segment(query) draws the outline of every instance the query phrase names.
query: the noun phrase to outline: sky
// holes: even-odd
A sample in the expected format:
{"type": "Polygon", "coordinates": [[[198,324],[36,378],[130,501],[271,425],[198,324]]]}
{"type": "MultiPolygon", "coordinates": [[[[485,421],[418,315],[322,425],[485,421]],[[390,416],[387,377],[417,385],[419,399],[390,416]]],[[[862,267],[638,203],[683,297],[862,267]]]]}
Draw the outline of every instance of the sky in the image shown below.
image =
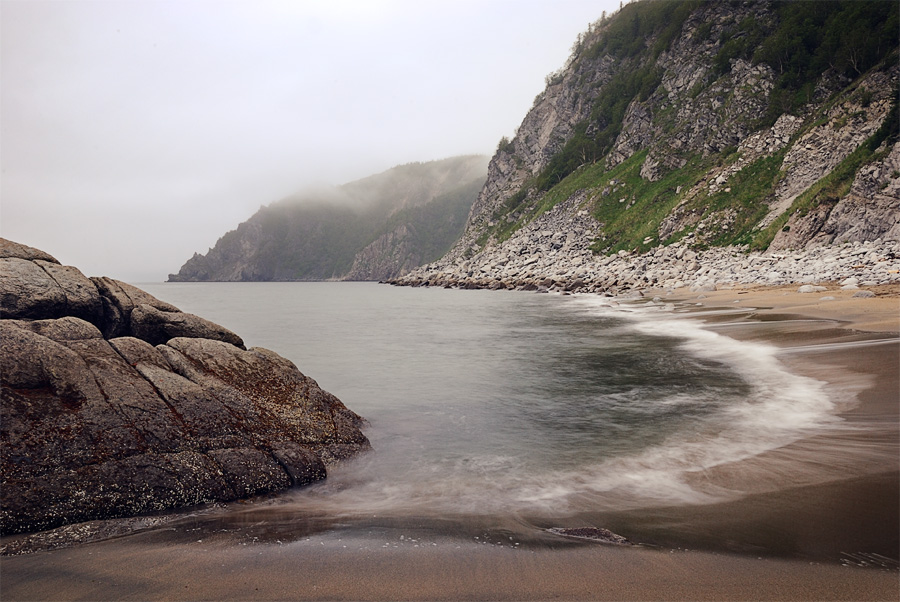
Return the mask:
{"type": "Polygon", "coordinates": [[[108,276],[134,283],[163,281],[196,252],[205,253],[222,236],[265,205],[309,188],[342,184],[406,163],[475,153],[493,155],[501,136],[512,137],[550,73],[563,66],[579,33],[602,15],[619,9],[619,0],[0,0],[0,236],[44,250],[89,276],[108,276]]]}

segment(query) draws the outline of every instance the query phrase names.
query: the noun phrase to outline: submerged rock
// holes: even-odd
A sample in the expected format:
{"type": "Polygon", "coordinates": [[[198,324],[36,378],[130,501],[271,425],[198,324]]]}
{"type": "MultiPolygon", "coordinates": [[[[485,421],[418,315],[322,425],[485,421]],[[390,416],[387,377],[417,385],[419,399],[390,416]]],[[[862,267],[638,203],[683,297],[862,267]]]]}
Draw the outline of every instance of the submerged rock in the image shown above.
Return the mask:
{"type": "Polygon", "coordinates": [[[279,354],[261,348],[244,349],[241,337],[211,322],[185,313],[133,286],[107,278],[89,278],[35,249],[0,239],[0,339],[4,345],[0,361],[0,531],[4,534],[45,529],[79,521],[127,516],[209,502],[228,501],[325,479],[327,464],[365,450],[370,445],[360,429],[364,421],[279,354]]]}
{"type": "Polygon", "coordinates": [[[556,527],[547,529],[548,532],[565,537],[602,543],[622,545],[633,545],[628,539],[605,528],[589,527],[567,528],[556,527]]]}

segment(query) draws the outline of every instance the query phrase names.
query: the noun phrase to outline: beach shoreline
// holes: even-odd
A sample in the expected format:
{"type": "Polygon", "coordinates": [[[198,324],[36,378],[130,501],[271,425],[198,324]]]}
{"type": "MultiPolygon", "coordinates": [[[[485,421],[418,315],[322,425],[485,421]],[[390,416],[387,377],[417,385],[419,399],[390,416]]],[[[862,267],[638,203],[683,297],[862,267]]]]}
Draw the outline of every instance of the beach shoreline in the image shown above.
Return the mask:
{"type": "Polygon", "coordinates": [[[512,546],[498,540],[464,540],[438,533],[400,540],[385,531],[365,537],[338,528],[317,531],[299,539],[251,544],[209,534],[197,537],[160,526],[90,543],[0,558],[0,595],[5,600],[66,599],[261,599],[333,600],[448,599],[735,600],[766,599],[899,600],[897,522],[900,493],[898,470],[898,368],[900,344],[900,285],[887,285],[873,298],[854,298],[851,291],[800,293],[794,287],[744,287],[678,296],[660,292],[663,301],[697,308],[685,316],[703,320],[708,328],[737,339],[764,342],[784,350],[778,357],[795,373],[815,378],[856,399],[839,412],[845,422],[861,426],[857,436],[842,433],[841,439],[811,438],[706,477],[719,480],[755,479],[761,490],[737,501],[679,510],[654,509],[581,518],[607,521],[601,525],[615,531],[620,524],[631,524],[630,538],[653,546],[621,546],[576,542],[512,546]],[[795,464],[799,456],[812,460],[836,445],[839,449],[822,461],[820,479],[794,484],[791,474],[771,470],[782,460],[795,464]],[[847,449],[854,458],[831,465],[847,449]]]}
{"type": "MultiPolygon", "coordinates": [[[[861,332],[900,335],[900,283],[865,286],[865,291],[873,293],[874,297],[858,297],[859,289],[845,289],[837,282],[822,282],[820,290],[813,292],[799,292],[802,285],[796,284],[771,286],[756,284],[737,284],[717,287],[716,291],[687,292],[680,288],[670,293],[659,289],[655,291],[671,300],[699,304],[704,307],[737,308],[751,308],[755,314],[771,319],[791,315],[814,319],[831,321],[839,327],[861,332]]],[[[654,293],[653,289],[644,293],[644,297],[652,297],[654,293]]]]}
{"type": "Polygon", "coordinates": [[[147,546],[137,542],[90,545],[90,554],[71,554],[54,562],[37,555],[12,559],[20,561],[16,570],[4,569],[3,600],[104,600],[449,600],[472,599],[497,600],[863,600],[893,600],[898,596],[896,571],[788,560],[680,550],[632,549],[593,544],[554,549],[515,549],[471,543],[424,546],[409,544],[384,549],[365,540],[330,539],[261,546],[224,546],[203,542],[147,546]]]}

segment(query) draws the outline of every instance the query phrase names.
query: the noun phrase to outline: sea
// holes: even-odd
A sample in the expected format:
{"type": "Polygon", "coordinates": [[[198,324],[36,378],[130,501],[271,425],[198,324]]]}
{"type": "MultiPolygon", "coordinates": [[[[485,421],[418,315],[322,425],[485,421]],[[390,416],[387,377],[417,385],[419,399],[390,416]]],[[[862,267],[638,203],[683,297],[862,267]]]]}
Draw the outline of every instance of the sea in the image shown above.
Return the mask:
{"type": "MultiPolygon", "coordinates": [[[[840,399],[821,381],[789,370],[776,345],[736,339],[706,325],[710,315],[741,310],[710,310],[662,299],[618,300],[599,296],[397,287],[369,282],[161,283],[138,285],[156,297],[229,328],[243,337],[247,347],[260,346],[281,354],[366,420],[372,451],[333,467],[324,482],[195,514],[195,529],[228,531],[251,541],[288,541],[325,534],[409,542],[459,538],[513,546],[553,541],[554,529],[603,528],[652,546],[668,539],[646,524],[646,516],[656,516],[656,525],[678,522],[682,540],[713,548],[741,548],[733,533],[692,533],[682,512],[726,505],[759,492],[759,477],[743,481],[733,467],[753,464],[758,475],[769,472],[763,459],[790,445],[847,427],[838,414],[851,400],[840,399]]],[[[781,456],[778,473],[803,472],[781,456]]],[[[776,554],[784,542],[775,536],[768,545],[776,554]]]]}

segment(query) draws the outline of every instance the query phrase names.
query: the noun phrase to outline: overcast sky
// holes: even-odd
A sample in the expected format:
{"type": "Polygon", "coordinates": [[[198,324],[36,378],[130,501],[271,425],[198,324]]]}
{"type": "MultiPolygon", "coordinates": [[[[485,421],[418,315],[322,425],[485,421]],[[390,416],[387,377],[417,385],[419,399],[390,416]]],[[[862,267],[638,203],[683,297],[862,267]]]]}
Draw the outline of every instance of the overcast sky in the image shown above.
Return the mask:
{"type": "Polygon", "coordinates": [[[618,9],[619,0],[413,0],[235,1],[189,0],[0,0],[0,236],[43,249],[89,275],[104,275],[132,282],[163,281],[195,252],[205,253],[222,234],[248,219],[258,208],[310,186],[342,184],[401,164],[473,153],[493,154],[500,137],[512,135],[544,84],[544,77],[564,64],[577,35],[604,12],[618,9]]]}

